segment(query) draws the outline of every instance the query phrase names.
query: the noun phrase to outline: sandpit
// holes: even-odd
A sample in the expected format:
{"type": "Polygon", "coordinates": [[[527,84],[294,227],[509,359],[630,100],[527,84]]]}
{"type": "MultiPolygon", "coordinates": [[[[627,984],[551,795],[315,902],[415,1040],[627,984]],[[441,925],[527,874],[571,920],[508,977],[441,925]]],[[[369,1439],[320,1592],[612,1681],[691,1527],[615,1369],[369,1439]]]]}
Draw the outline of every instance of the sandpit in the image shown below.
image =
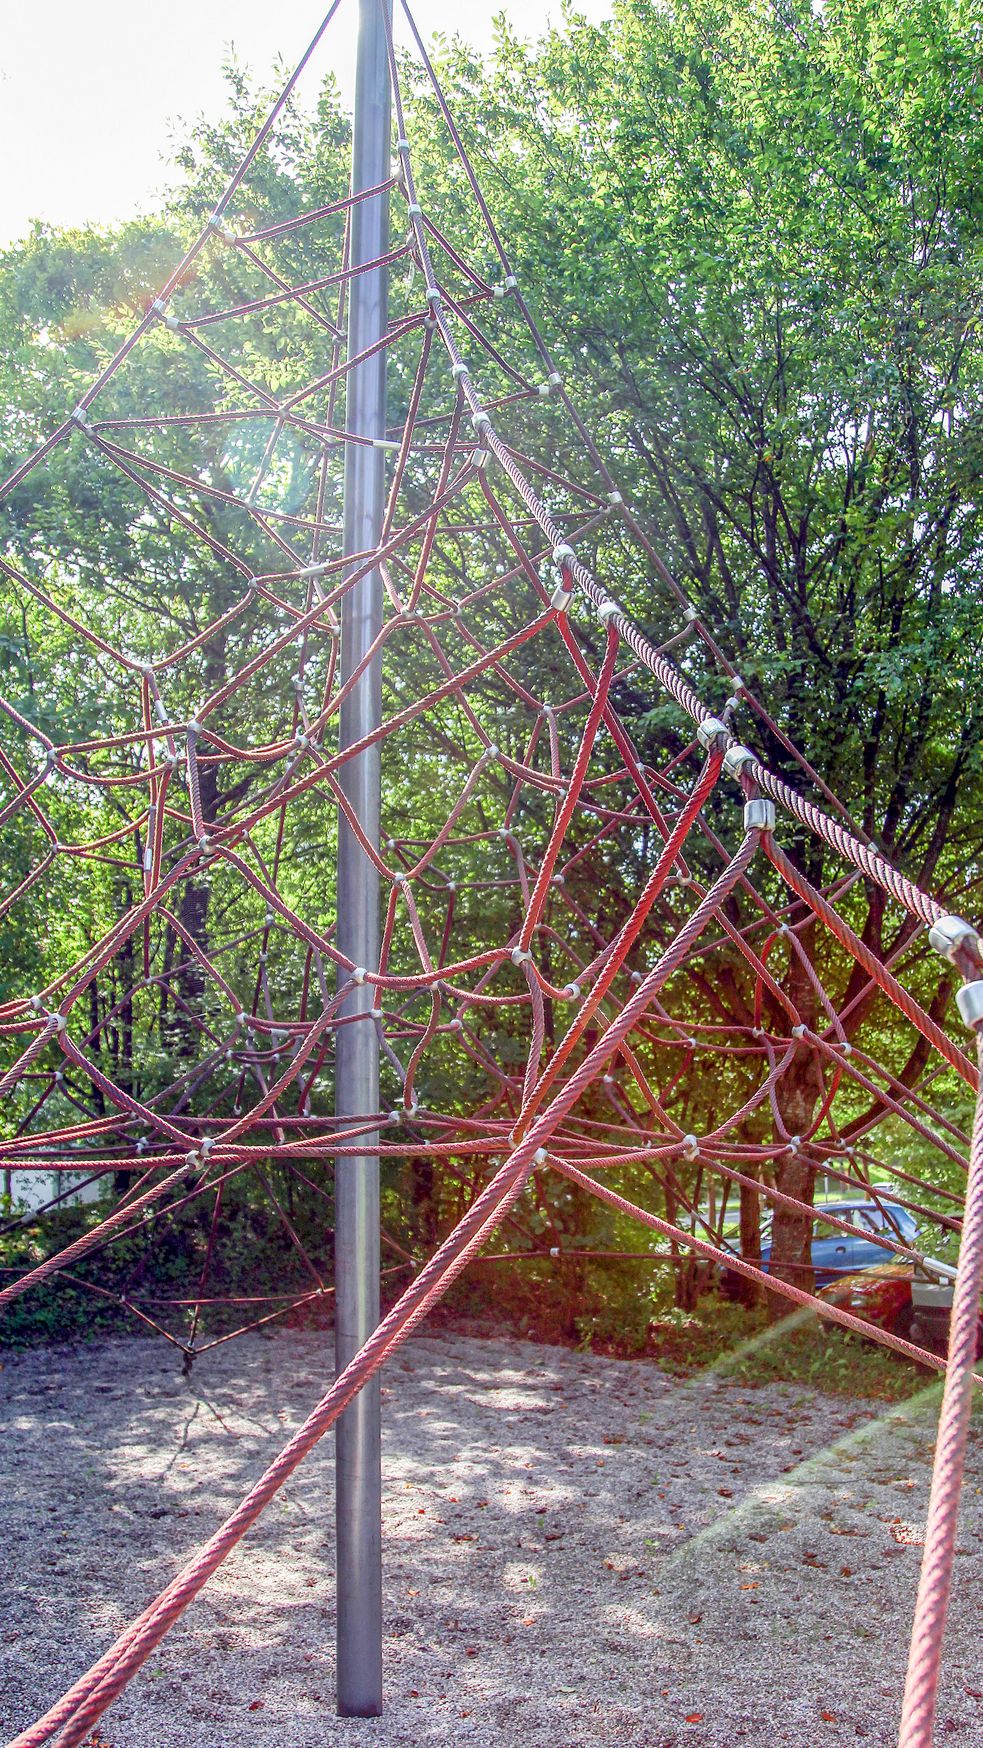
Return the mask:
{"type": "MultiPolygon", "coordinates": [[[[740,1742],[798,1748],[894,1744],[927,1495],[938,1387],[896,1407],[773,1385],[756,1390],[711,1373],[683,1382],[646,1361],[626,1362],[519,1342],[443,1335],[411,1341],[384,1375],[386,1715],[374,1721],[335,1718],[332,1441],[326,1438],[97,1728],[110,1748],[387,1748],[399,1744],[730,1748],[740,1742]]],[[[215,1527],[321,1394],[330,1370],[330,1336],[292,1332],[243,1338],[206,1355],[186,1382],[174,1351],[149,1338],[54,1348],[6,1358],[0,1376],[4,1461],[0,1716],[6,1738],[51,1703],[215,1527]]],[[[973,1748],[983,1741],[983,1637],[980,1632],[983,1441],[977,1429],[971,1447],[937,1736],[973,1748]]]]}

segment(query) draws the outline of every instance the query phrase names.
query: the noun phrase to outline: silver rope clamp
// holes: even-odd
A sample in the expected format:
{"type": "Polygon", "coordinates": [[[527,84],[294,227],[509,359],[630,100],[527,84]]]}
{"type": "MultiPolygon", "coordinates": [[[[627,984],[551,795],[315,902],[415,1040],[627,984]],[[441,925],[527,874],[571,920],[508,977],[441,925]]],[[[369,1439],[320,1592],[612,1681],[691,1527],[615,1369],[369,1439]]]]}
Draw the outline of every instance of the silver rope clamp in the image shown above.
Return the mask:
{"type": "Polygon", "coordinates": [[[482,409],[471,415],[471,421],[473,426],[476,431],[481,431],[490,428],[492,423],[491,418],[487,411],[482,409]]]}
{"type": "Polygon", "coordinates": [[[756,761],[756,755],[744,745],[738,744],[728,748],[724,755],[723,768],[731,778],[738,779],[745,768],[756,761]]]}
{"type": "Polygon", "coordinates": [[[623,504],[624,500],[620,491],[614,490],[607,494],[607,502],[612,507],[617,507],[623,504]]]}
{"type": "Polygon", "coordinates": [[[530,951],[517,946],[511,950],[510,956],[512,964],[517,967],[521,966],[532,961],[532,955],[530,951]]]}
{"type": "Polygon", "coordinates": [[[745,803],[743,815],[745,830],[755,829],[770,832],[774,830],[776,822],[775,803],[767,798],[756,798],[745,803]]]}
{"type": "Polygon", "coordinates": [[[559,567],[565,564],[569,565],[576,560],[576,554],[572,546],[562,542],[553,547],[552,559],[554,564],[559,567]]]}
{"type": "Polygon", "coordinates": [[[546,1147],[538,1147],[533,1156],[533,1162],[538,1165],[542,1165],[547,1163],[548,1155],[546,1147]]]}
{"type": "Polygon", "coordinates": [[[983,1020],[983,981],[978,980],[966,984],[957,992],[956,999],[957,1007],[964,1024],[971,1030],[975,1030],[983,1020]]]}
{"type": "Polygon", "coordinates": [[[929,931],[929,941],[931,946],[944,957],[952,961],[957,951],[964,943],[975,946],[979,940],[978,932],[972,925],[957,915],[948,914],[938,918],[929,931]]]}
{"type": "Polygon", "coordinates": [[[407,208],[407,212],[410,219],[422,219],[423,215],[423,209],[418,203],[410,203],[407,208]]]}
{"type": "Polygon", "coordinates": [[[562,584],[558,584],[550,596],[550,606],[558,611],[565,611],[573,597],[573,590],[564,588],[562,584]]]}
{"type": "Polygon", "coordinates": [[[699,1151],[699,1140],[694,1134],[688,1133],[683,1136],[681,1145],[684,1159],[688,1161],[693,1161],[698,1157],[699,1151]]]}
{"type": "Polygon", "coordinates": [[[616,614],[622,612],[619,604],[611,598],[605,598],[596,607],[597,616],[605,624],[616,614]]]}
{"type": "Polygon", "coordinates": [[[493,297],[498,300],[504,299],[510,292],[516,290],[518,282],[515,275],[510,274],[506,276],[503,284],[492,287],[493,297]]]}
{"type": "Polygon", "coordinates": [[[221,215],[214,212],[209,218],[206,225],[206,229],[228,244],[233,244],[237,240],[235,231],[226,225],[221,215]]]}
{"type": "Polygon", "coordinates": [[[712,716],[707,718],[697,726],[696,737],[700,745],[707,751],[711,751],[721,737],[727,737],[729,732],[725,724],[718,718],[712,716]]]}

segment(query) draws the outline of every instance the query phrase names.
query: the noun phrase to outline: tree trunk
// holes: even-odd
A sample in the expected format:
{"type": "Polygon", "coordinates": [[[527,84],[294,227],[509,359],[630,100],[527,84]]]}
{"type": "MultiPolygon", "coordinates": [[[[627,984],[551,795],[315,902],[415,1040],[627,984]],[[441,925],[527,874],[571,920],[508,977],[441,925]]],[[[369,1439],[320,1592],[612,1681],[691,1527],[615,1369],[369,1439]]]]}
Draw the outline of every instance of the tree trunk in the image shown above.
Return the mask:
{"type": "MultiPolygon", "coordinates": [[[[743,1184],[739,1186],[740,1202],[739,1247],[741,1258],[760,1267],[761,1257],[761,1197],[757,1190],[743,1184]]],[[[754,1281],[744,1276],[737,1276],[734,1291],[735,1297],[748,1308],[756,1307],[760,1302],[763,1290],[754,1281]]],[[[756,1169],[751,1163],[745,1167],[746,1175],[756,1175],[756,1169]]]]}
{"type": "MultiPolygon", "coordinates": [[[[175,1052],[182,1057],[196,1057],[199,1047],[199,1032],[195,1020],[204,1018],[206,983],[204,967],[184,942],[177,942],[178,967],[175,981],[179,999],[174,1018],[175,1052]]],[[[206,954],[208,949],[208,917],[211,893],[209,876],[205,872],[200,879],[190,878],[184,884],[179,903],[179,918],[188,935],[206,954]]],[[[207,823],[214,820],[219,801],[216,766],[204,764],[200,770],[200,788],[203,817],[207,823]]]]}
{"type": "MultiPolygon", "coordinates": [[[[812,1222],[810,1215],[778,1206],[774,1209],[769,1272],[777,1278],[811,1293],[815,1291],[815,1277],[811,1262],[812,1222]]],[[[776,1102],[785,1129],[791,1137],[804,1137],[808,1133],[823,1087],[821,1066],[816,1052],[801,1042],[776,1088],[776,1102]]],[[[806,1140],[781,1153],[775,1163],[776,1189],[812,1207],[815,1183],[815,1161],[806,1140]]],[[[786,989],[803,1023],[811,1027],[816,1023],[817,995],[797,951],[792,947],[786,989]]],[[[776,1295],[769,1295],[769,1309],[774,1318],[787,1314],[788,1301],[776,1295]]],[[[805,955],[811,957],[813,929],[812,925],[798,934],[805,955]]],[[[776,1131],[776,1142],[783,1139],[776,1131]]]]}

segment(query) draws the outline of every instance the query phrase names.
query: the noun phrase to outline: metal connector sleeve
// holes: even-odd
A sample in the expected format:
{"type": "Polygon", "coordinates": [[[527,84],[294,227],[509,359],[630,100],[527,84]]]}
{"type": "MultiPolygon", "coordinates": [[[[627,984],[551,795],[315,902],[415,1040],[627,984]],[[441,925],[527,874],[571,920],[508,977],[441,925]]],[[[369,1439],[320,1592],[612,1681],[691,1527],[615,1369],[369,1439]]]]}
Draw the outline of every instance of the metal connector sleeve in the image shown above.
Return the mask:
{"type": "Polygon", "coordinates": [[[699,724],[696,731],[696,737],[701,746],[707,751],[711,750],[721,736],[726,737],[729,732],[725,724],[719,719],[715,717],[709,717],[699,724]]]}
{"type": "Polygon", "coordinates": [[[738,744],[728,748],[724,755],[723,768],[731,777],[737,779],[746,766],[755,762],[756,756],[750,749],[743,745],[738,744]]]}
{"type": "Polygon", "coordinates": [[[975,1030],[983,1019],[983,980],[978,980],[964,985],[957,993],[956,1000],[959,1013],[965,1024],[970,1030],[975,1030]]]}
{"type": "Polygon", "coordinates": [[[929,944],[947,959],[952,960],[955,953],[964,941],[975,943],[979,938],[976,929],[969,923],[957,915],[948,914],[939,918],[929,931],[929,944]]]}
{"type": "Polygon", "coordinates": [[[746,802],[744,808],[744,825],[746,830],[754,829],[774,831],[776,820],[775,805],[769,798],[758,798],[746,802]]]}

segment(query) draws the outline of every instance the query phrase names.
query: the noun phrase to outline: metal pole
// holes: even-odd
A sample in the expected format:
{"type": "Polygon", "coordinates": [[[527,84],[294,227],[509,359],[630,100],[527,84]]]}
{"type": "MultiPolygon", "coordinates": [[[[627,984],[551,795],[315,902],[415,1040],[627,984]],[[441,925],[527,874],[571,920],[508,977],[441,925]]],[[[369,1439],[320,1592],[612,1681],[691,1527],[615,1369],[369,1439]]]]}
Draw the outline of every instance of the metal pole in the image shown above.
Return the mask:
{"type": "MultiPolygon", "coordinates": [[[[379,1716],[382,1708],[381,1476],[379,1383],[371,1381],[339,1420],[336,1435],[337,1623],[337,1709],[339,1716],[379,1716]]],[[[376,1136],[369,1135],[362,1154],[336,1159],[335,1185],[336,1366],[341,1371],[379,1321],[379,1167],[376,1136]]],[[[388,175],[390,164],[390,83],[382,7],[391,11],[392,0],[360,0],[353,127],[352,191],[378,186],[388,175]]],[[[343,816],[338,814],[337,945],[356,965],[377,969],[379,954],[379,876],[343,816]]],[[[349,442],[346,451],[344,486],[344,553],[364,553],[378,546],[384,510],[384,449],[349,442]]],[[[374,1022],[367,1018],[339,1027],[336,1048],[336,1110],[338,1117],[360,1117],[379,1110],[379,1047],[374,1022]]],[[[357,667],[382,625],[382,581],[374,570],[342,598],[341,669],[344,679],[357,667]]],[[[384,348],[347,375],[347,432],[381,440],[386,432],[386,354],[384,348]]],[[[348,356],[360,354],[385,334],[389,274],[378,267],[350,280],[348,356]]],[[[377,744],[340,767],[340,781],[369,842],[379,844],[380,752],[377,744]]],[[[381,663],[376,659],[358,682],[340,710],[339,745],[344,750],[381,721],[381,663]]],[[[389,192],[358,204],[351,211],[351,267],[382,257],[389,247],[389,192]]],[[[366,1014],[375,1003],[370,985],[355,988],[342,1015],[366,1014]]]]}

